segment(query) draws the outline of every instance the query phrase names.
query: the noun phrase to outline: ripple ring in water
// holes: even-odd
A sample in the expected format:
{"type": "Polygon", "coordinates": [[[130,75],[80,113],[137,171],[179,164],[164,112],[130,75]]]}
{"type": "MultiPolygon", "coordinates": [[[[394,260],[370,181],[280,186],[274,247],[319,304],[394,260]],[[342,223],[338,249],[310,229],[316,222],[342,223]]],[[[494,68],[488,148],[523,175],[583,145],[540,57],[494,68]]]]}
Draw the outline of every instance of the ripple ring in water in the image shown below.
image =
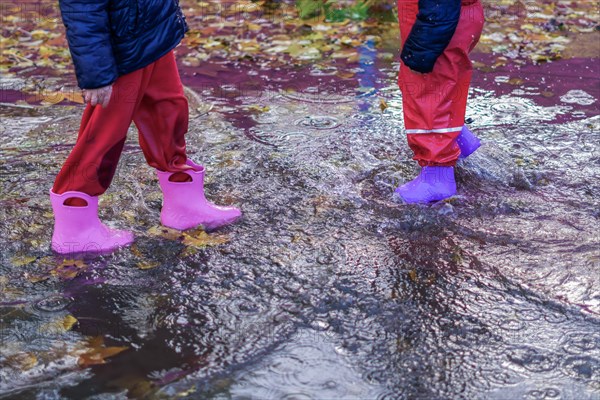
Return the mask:
{"type": "Polygon", "coordinates": [[[72,298],[57,295],[45,298],[38,301],[33,304],[33,308],[36,310],[46,312],[56,312],[61,311],[67,308],[71,304],[73,300],[72,298]]]}
{"type": "Polygon", "coordinates": [[[308,116],[296,121],[296,125],[319,130],[324,130],[333,129],[340,126],[340,122],[336,118],[327,116],[308,116]]]}

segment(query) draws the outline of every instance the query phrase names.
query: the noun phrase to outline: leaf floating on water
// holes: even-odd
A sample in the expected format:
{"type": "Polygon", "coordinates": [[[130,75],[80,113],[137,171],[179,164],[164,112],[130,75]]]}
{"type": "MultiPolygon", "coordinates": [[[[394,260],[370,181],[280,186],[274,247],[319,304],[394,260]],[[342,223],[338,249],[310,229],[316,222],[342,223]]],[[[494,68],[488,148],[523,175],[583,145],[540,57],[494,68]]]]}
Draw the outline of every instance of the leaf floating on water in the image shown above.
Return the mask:
{"type": "Polygon", "coordinates": [[[215,246],[226,243],[230,240],[226,235],[210,235],[204,231],[200,229],[192,231],[183,234],[183,243],[187,246],[189,246],[197,248],[201,248],[209,246],[215,246]]]}
{"type": "Polygon", "coordinates": [[[26,371],[31,369],[38,364],[38,359],[35,354],[27,352],[28,353],[19,353],[11,355],[5,358],[3,362],[4,365],[22,371],[26,371]]]}
{"type": "Polygon", "coordinates": [[[142,270],[152,269],[158,266],[159,264],[160,263],[149,261],[143,261],[138,263],[137,262],[137,267],[142,270]]]}
{"type": "Polygon", "coordinates": [[[67,315],[67,316],[40,326],[39,332],[49,334],[59,334],[64,333],[68,331],[77,323],[77,319],[71,315],[67,315]]]}
{"type": "Polygon", "coordinates": [[[77,321],[77,319],[71,315],[67,315],[63,320],[63,326],[65,329],[66,330],[70,330],[77,321]]]}
{"type": "Polygon", "coordinates": [[[266,112],[270,111],[270,107],[269,106],[251,105],[249,106],[248,107],[248,111],[258,114],[266,113],[266,112]]]}
{"type": "Polygon", "coordinates": [[[178,393],[177,394],[178,397],[187,397],[191,395],[196,392],[196,388],[197,387],[193,386],[188,389],[180,392],[178,393]]]}
{"type": "Polygon", "coordinates": [[[513,77],[508,80],[508,82],[510,85],[514,85],[519,86],[526,82],[524,81],[526,80],[517,77],[513,77]]]}
{"type": "Polygon", "coordinates": [[[385,100],[384,99],[380,99],[380,106],[379,104],[382,113],[389,107],[385,100]]]}
{"type": "Polygon", "coordinates": [[[335,75],[342,79],[347,80],[352,79],[355,77],[355,73],[352,71],[340,71],[335,75]]]}
{"type": "Polygon", "coordinates": [[[129,348],[124,346],[120,347],[106,347],[104,344],[104,339],[101,335],[88,340],[88,348],[86,352],[79,355],[78,363],[80,366],[87,367],[93,365],[106,364],[106,359],[114,356],[128,349],[129,348]]]}
{"type": "Polygon", "coordinates": [[[161,226],[156,226],[151,228],[146,232],[152,236],[156,236],[171,240],[176,240],[184,238],[182,232],[174,229],[161,226]]]}
{"type": "Polygon", "coordinates": [[[418,279],[416,269],[415,271],[414,269],[409,271],[409,275],[410,279],[414,282],[418,282],[418,279]]]}
{"type": "Polygon", "coordinates": [[[226,243],[230,240],[226,235],[211,235],[207,233],[201,228],[185,232],[161,226],[149,228],[148,233],[153,236],[158,236],[167,239],[181,241],[184,245],[199,248],[210,246],[215,246],[226,243]]]}
{"type": "Polygon", "coordinates": [[[27,265],[37,260],[37,257],[33,256],[18,256],[12,258],[12,263],[14,266],[19,267],[27,265]]]}
{"type": "Polygon", "coordinates": [[[75,278],[79,273],[87,267],[87,266],[83,260],[65,259],[62,263],[50,271],[50,275],[57,277],[64,280],[71,279],[75,278]]]}

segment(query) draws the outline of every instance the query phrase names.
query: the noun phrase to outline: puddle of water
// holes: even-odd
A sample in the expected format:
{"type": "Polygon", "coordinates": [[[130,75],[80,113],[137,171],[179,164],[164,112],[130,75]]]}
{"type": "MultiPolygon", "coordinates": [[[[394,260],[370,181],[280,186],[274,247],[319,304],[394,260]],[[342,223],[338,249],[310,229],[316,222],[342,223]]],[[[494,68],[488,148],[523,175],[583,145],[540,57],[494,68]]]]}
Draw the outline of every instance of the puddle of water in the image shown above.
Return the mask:
{"type": "Polygon", "coordinates": [[[598,226],[600,118],[588,118],[592,105],[583,93],[556,90],[552,104],[476,83],[468,113],[485,146],[458,167],[459,196],[429,207],[397,205],[392,199],[393,188],[417,172],[403,137],[401,98],[393,80],[394,62],[381,60],[367,47],[356,65],[324,69],[296,70],[291,80],[285,70],[270,72],[223,65],[217,77],[193,76],[184,68],[186,83],[196,91],[193,101],[200,110],[191,122],[187,145],[192,158],[207,165],[207,192],[216,202],[242,204],[246,219],[222,232],[229,240],[220,246],[196,249],[155,234],[162,200],[153,171],[145,166],[132,130],[113,186],[101,202],[101,218],[135,230],[137,245],[111,255],[70,261],[50,255],[51,217],[47,189],[75,139],[79,109],[53,108],[3,112],[3,144],[0,154],[1,197],[0,254],[1,396],[31,398],[133,397],[300,398],[338,397],[401,398],[594,398],[600,396],[600,324],[598,226]],[[90,356],[106,355],[118,347],[128,347],[94,366],[85,365],[90,356]],[[381,98],[389,108],[381,112],[381,98]]]}

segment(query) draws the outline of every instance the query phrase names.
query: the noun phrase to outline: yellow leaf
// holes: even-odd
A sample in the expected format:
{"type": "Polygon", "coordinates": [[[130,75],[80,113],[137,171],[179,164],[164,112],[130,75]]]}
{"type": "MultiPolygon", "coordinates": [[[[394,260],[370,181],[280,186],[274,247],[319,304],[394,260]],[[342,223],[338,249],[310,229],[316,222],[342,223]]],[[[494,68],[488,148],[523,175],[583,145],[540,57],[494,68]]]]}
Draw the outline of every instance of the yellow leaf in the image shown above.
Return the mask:
{"type": "Polygon", "coordinates": [[[522,85],[525,81],[523,79],[515,77],[508,79],[508,83],[512,85],[522,85]]]}
{"type": "Polygon", "coordinates": [[[414,282],[417,282],[418,280],[416,270],[415,271],[414,269],[409,271],[409,275],[410,279],[414,282]]]}
{"type": "Polygon", "coordinates": [[[351,71],[341,71],[336,74],[336,75],[342,79],[346,80],[351,79],[355,77],[355,73],[351,71]]]}
{"type": "Polygon", "coordinates": [[[61,92],[54,92],[50,91],[52,92],[45,92],[41,93],[42,101],[41,99],[41,104],[44,105],[53,105],[57,104],[61,102],[65,99],[65,94],[61,92]]]}
{"type": "Polygon", "coordinates": [[[84,104],[84,99],[82,94],[78,91],[72,91],[63,93],[64,94],[64,98],[70,101],[75,103],[84,104]]]}
{"type": "Polygon", "coordinates": [[[62,324],[65,330],[66,331],[70,330],[77,321],[77,319],[71,315],[69,314],[63,318],[62,324]]]}
{"type": "Polygon", "coordinates": [[[87,267],[83,260],[65,259],[63,262],[50,271],[50,275],[58,277],[62,279],[72,279],[76,277],[81,271],[87,267]]]}
{"type": "Polygon", "coordinates": [[[36,366],[38,362],[37,357],[32,353],[19,353],[6,357],[3,363],[4,364],[22,371],[26,371],[36,366]]]}
{"type": "Polygon", "coordinates": [[[67,315],[61,319],[49,322],[39,327],[39,332],[43,333],[52,334],[60,334],[69,331],[74,325],[77,321],[77,319],[71,315],[67,315]]]}
{"type": "Polygon", "coordinates": [[[248,111],[251,111],[257,113],[264,113],[269,111],[270,109],[270,107],[269,106],[251,105],[249,106],[248,107],[248,111]]]}
{"type": "Polygon", "coordinates": [[[156,226],[151,228],[146,232],[152,236],[157,236],[165,238],[171,240],[176,240],[182,238],[182,232],[174,229],[161,226],[156,226]]]}
{"type": "Polygon", "coordinates": [[[177,393],[177,397],[188,397],[197,391],[195,386],[191,386],[190,388],[184,391],[177,393]]]}
{"type": "Polygon", "coordinates": [[[84,353],[79,355],[78,364],[84,367],[106,363],[106,358],[112,357],[128,349],[128,347],[104,347],[104,339],[100,336],[89,339],[88,341],[89,349],[84,353]]]}
{"type": "Polygon", "coordinates": [[[158,266],[160,264],[156,262],[144,261],[143,261],[138,263],[137,262],[137,267],[142,270],[145,270],[154,268],[158,266]]]}
{"type": "Polygon", "coordinates": [[[258,24],[252,23],[248,23],[247,26],[249,30],[254,31],[258,31],[262,30],[262,26],[258,24]]]}
{"type": "Polygon", "coordinates": [[[37,260],[37,257],[33,256],[22,256],[18,257],[13,257],[12,262],[13,265],[18,267],[22,266],[27,265],[37,260]]]}
{"type": "Polygon", "coordinates": [[[388,106],[385,100],[384,99],[380,99],[380,108],[383,113],[388,107],[388,106]]]}
{"type": "Polygon", "coordinates": [[[188,246],[199,248],[210,246],[216,246],[225,243],[229,241],[228,237],[224,235],[210,235],[202,230],[196,230],[188,233],[184,233],[183,238],[183,243],[188,246]]]}

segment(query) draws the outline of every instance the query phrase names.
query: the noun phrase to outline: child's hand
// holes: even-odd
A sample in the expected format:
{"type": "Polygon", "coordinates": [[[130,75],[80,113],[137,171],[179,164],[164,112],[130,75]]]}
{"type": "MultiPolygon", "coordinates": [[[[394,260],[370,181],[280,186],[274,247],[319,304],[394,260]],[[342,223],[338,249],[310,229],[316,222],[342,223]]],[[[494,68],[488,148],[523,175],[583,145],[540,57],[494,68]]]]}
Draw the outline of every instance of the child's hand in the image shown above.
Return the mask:
{"type": "Polygon", "coordinates": [[[90,103],[91,106],[101,105],[104,109],[108,106],[112,93],[112,85],[111,85],[100,88],[94,89],[85,89],[83,91],[85,103],[90,103]]]}

